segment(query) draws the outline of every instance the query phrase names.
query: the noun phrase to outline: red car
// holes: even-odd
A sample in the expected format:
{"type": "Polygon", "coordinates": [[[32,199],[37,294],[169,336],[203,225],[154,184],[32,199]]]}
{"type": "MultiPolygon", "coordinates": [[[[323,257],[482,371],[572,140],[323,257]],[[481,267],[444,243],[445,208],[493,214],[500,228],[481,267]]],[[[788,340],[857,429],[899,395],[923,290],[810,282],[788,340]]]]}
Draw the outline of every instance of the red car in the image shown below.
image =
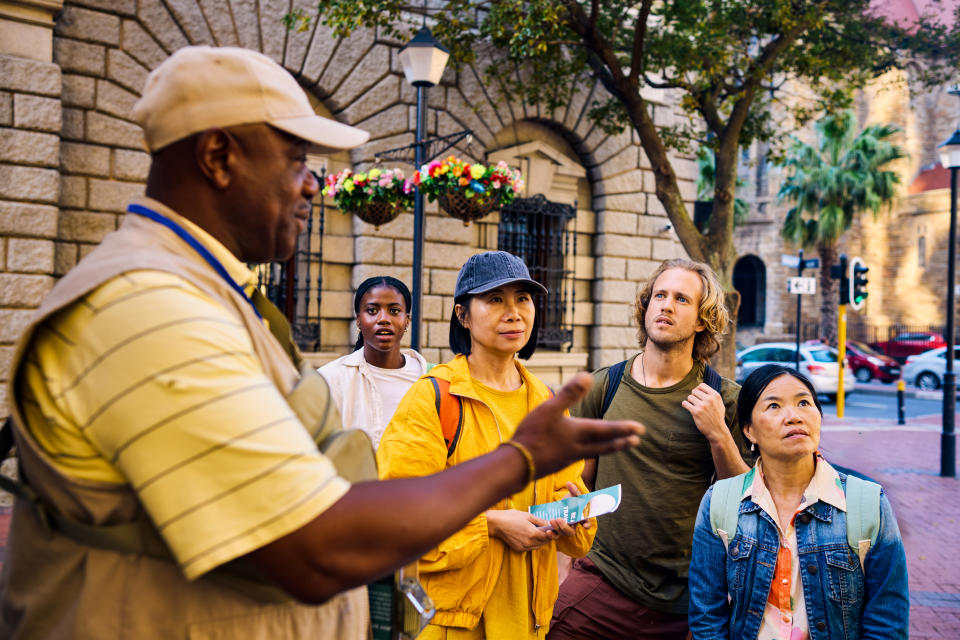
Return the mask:
{"type": "Polygon", "coordinates": [[[856,341],[848,341],[846,346],[847,360],[857,380],[866,383],[875,378],[885,383],[892,382],[900,377],[901,371],[900,362],[872,348],[867,344],[856,341]]]}
{"type": "Polygon", "coordinates": [[[883,342],[870,343],[871,347],[901,362],[905,361],[907,356],[922,353],[931,349],[947,346],[945,340],[940,334],[928,332],[906,332],[898,335],[889,341],[883,342]]]}

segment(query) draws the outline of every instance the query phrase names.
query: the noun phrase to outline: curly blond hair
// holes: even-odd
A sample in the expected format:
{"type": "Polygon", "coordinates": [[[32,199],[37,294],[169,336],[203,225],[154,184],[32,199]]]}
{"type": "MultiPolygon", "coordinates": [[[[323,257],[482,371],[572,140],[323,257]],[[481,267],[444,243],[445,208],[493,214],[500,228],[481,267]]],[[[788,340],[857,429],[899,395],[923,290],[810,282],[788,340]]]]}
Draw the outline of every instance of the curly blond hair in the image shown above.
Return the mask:
{"type": "Polygon", "coordinates": [[[714,271],[706,264],[686,259],[671,259],[663,262],[650,277],[644,286],[637,294],[634,318],[638,325],[637,336],[641,349],[645,347],[648,336],[645,329],[644,319],[652,295],[654,283],[662,273],[670,269],[683,269],[695,273],[700,277],[703,290],[699,303],[699,320],[704,324],[704,329],[698,332],[694,340],[693,355],[694,360],[706,363],[719,349],[722,336],[731,318],[725,303],[725,293],[714,271]]]}

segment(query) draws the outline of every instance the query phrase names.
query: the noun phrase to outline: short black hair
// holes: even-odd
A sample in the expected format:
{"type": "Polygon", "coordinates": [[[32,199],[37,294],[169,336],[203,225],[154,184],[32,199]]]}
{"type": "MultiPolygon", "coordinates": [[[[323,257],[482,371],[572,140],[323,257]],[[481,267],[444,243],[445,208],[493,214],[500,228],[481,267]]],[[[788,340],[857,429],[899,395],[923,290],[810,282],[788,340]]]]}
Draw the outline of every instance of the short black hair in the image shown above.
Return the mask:
{"type": "MultiPolygon", "coordinates": [[[[456,305],[458,304],[468,310],[470,300],[476,295],[466,294],[454,300],[454,307],[451,313],[449,336],[450,349],[455,354],[469,355],[471,352],[472,342],[469,330],[462,325],[456,314],[456,305]]],[[[540,322],[540,312],[535,313],[533,328],[528,342],[516,353],[519,358],[526,360],[532,356],[537,347],[540,322]]],[[[528,291],[532,296],[536,292],[528,291]]]]}
{"type": "Polygon", "coordinates": [[[773,380],[783,375],[788,375],[792,376],[801,382],[807,387],[820,414],[823,415],[823,410],[816,391],[811,381],[805,376],[792,368],[776,364],[768,364],[760,367],[750,373],[744,381],[739,393],[737,404],[738,419],[741,426],[751,424],[752,412],[762,393],[773,380]]]}
{"type": "MultiPolygon", "coordinates": [[[[363,296],[371,289],[383,286],[396,290],[403,298],[405,305],[405,312],[410,314],[411,308],[411,293],[405,284],[401,281],[390,276],[381,275],[372,277],[367,279],[361,283],[357,290],[353,301],[355,313],[359,315],[360,306],[363,296]]],[[[362,349],[364,344],[362,332],[359,332],[355,346],[355,350],[362,349]]]]}

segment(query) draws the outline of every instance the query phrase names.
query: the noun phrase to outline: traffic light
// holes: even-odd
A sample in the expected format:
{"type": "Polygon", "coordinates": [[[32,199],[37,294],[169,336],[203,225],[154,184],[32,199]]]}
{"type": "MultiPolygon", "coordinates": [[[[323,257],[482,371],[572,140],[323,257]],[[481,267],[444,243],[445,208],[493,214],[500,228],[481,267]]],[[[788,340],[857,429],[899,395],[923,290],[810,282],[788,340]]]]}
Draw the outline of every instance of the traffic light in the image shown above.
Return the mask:
{"type": "Polygon", "coordinates": [[[839,293],[839,304],[844,305],[850,303],[850,296],[851,288],[848,276],[848,260],[846,254],[841,254],[839,260],[839,264],[831,266],[830,273],[832,278],[840,280],[839,293]]]}
{"type": "Polygon", "coordinates": [[[868,296],[866,289],[868,279],[864,276],[870,269],[864,265],[862,258],[856,257],[850,261],[849,280],[849,302],[852,309],[857,310],[862,308],[865,300],[868,296]]]}

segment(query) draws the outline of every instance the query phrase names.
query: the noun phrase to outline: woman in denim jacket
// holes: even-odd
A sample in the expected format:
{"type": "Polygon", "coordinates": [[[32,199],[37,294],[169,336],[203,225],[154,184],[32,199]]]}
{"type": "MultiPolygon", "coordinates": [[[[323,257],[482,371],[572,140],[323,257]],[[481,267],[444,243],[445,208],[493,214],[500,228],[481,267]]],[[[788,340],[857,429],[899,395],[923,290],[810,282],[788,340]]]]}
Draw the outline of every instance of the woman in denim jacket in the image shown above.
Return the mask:
{"type": "Polygon", "coordinates": [[[703,497],[695,526],[690,574],[690,627],[694,639],[825,640],[880,638],[887,639],[908,638],[908,595],[906,561],[898,526],[886,495],[880,494],[879,534],[862,561],[847,541],[846,496],[847,476],[834,470],[818,453],[822,410],[811,382],[792,369],[769,364],[754,371],[743,384],[738,401],[738,413],[746,437],[759,448],[760,460],[743,479],[737,526],[727,548],[711,524],[710,509],[713,487],[703,497]]]}

